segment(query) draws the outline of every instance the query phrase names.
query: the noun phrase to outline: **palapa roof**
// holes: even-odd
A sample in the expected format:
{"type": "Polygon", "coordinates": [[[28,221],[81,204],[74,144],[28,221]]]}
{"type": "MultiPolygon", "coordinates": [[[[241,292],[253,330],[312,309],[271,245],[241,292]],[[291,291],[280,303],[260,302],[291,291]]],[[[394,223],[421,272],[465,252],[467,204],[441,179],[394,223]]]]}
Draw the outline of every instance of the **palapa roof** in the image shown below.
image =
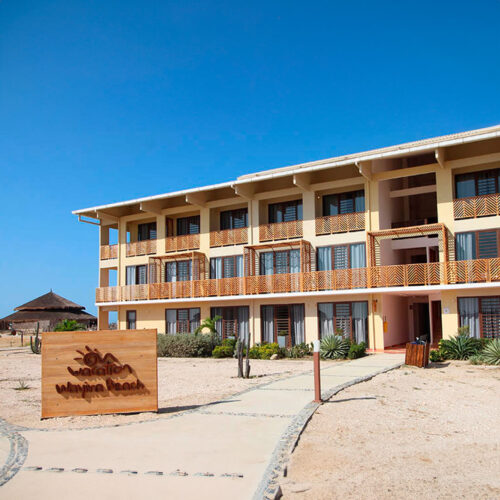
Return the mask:
{"type": "Polygon", "coordinates": [[[16,312],[1,319],[4,321],[16,322],[25,321],[51,320],[53,321],[65,319],[83,321],[96,320],[96,317],[86,312],[84,307],[50,291],[46,294],[15,308],[16,312]]]}
{"type": "Polygon", "coordinates": [[[39,310],[70,310],[75,309],[84,311],[85,307],[77,304],[51,291],[46,294],[15,308],[14,311],[24,311],[28,310],[32,311],[39,310]]]}

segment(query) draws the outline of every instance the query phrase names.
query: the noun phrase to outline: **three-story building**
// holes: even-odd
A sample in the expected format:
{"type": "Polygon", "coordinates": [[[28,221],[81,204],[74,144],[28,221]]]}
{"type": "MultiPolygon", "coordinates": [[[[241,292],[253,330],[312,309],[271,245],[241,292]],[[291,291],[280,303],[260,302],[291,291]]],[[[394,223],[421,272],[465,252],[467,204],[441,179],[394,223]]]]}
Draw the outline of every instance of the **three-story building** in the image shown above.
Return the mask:
{"type": "Polygon", "coordinates": [[[242,176],[234,181],[74,211],[82,221],[99,225],[99,284],[96,294],[100,330],[107,328],[109,311],[117,311],[119,328],[157,328],[160,333],[193,332],[203,318],[220,316],[219,329],[223,336],[249,336],[252,342],[274,342],[291,345],[341,331],[356,341],[366,341],[370,349],[383,350],[422,336],[433,343],[455,334],[459,326],[468,325],[471,334],[478,337],[500,337],[500,126],[472,131],[242,176]],[[109,244],[114,231],[117,244],[109,244]]]}

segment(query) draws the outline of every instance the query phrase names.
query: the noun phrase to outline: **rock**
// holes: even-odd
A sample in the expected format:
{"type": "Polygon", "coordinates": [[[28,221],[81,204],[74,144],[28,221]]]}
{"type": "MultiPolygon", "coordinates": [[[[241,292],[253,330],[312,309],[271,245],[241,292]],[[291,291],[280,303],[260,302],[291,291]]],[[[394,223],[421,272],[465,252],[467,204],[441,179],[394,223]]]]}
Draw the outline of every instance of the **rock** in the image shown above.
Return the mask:
{"type": "Polygon", "coordinates": [[[278,359],[278,354],[273,354],[270,358],[271,360],[275,360],[278,359]]]}

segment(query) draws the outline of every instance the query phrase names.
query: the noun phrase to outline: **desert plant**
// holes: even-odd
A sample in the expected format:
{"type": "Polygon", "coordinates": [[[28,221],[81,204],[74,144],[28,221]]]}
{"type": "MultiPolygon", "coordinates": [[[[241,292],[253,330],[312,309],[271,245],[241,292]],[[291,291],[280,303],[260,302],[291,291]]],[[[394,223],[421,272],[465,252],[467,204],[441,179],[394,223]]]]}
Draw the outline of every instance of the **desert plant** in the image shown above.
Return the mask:
{"type": "Polygon", "coordinates": [[[500,365],[500,338],[497,338],[490,341],[486,346],[481,353],[481,356],[485,363],[492,365],[500,365]]]}
{"type": "Polygon", "coordinates": [[[58,332],[67,331],[77,331],[86,330],[85,326],[79,323],[75,320],[71,320],[65,319],[57,324],[54,329],[54,331],[58,332]]]}
{"type": "Polygon", "coordinates": [[[39,337],[39,324],[37,321],[37,324],[35,332],[35,336],[34,340],[32,336],[30,338],[30,347],[33,353],[38,354],[42,353],[41,352],[41,340],[39,337]]]}
{"type": "Polygon", "coordinates": [[[23,380],[18,380],[18,386],[14,388],[14,390],[21,391],[30,389],[30,386],[23,380]]]}
{"type": "Polygon", "coordinates": [[[349,351],[350,345],[350,340],[342,337],[341,335],[331,335],[321,339],[320,350],[321,357],[328,359],[345,359],[349,351]]]}
{"type": "Polygon", "coordinates": [[[442,350],[440,349],[436,349],[438,350],[431,350],[429,354],[429,358],[431,362],[441,362],[445,360],[446,358],[442,350]]]}
{"type": "Polygon", "coordinates": [[[194,332],[196,334],[203,333],[204,329],[208,329],[209,333],[214,334],[218,334],[216,327],[217,322],[221,319],[221,316],[216,316],[213,318],[207,318],[202,321],[199,327],[198,326],[194,332]]]}
{"type": "Polygon", "coordinates": [[[477,354],[472,356],[469,358],[469,363],[473,365],[480,365],[485,364],[485,361],[482,355],[481,354],[477,354]]]}
{"type": "Polygon", "coordinates": [[[260,344],[256,344],[249,349],[248,357],[251,359],[260,359],[260,344]]]}
{"type": "Polygon", "coordinates": [[[229,345],[218,345],[213,349],[212,353],[212,357],[215,358],[229,358],[233,357],[234,351],[234,347],[233,347],[229,345]]]}
{"type": "Polygon", "coordinates": [[[282,350],[277,343],[267,343],[269,344],[264,344],[259,347],[260,355],[260,359],[265,359],[263,360],[269,359],[275,354],[279,357],[283,357],[283,352],[282,350]]]}
{"type": "Polygon", "coordinates": [[[469,336],[460,332],[458,335],[449,339],[444,339],[439,342],[439,347],[446,359],[465,360],[474,355],[479,353],[481,346],[481,342],[477,339],[469,336]]]}
{"type": "Polygon", "coordinates": [[[210,357],[215,347],[221,344],[219,336],[215,334],[160,334],[158,337],[158,355],[168,357],[210,357]]]}
{"type": "Polygon", "coordinates": [[[311,345],[303,342],[304,343],[297,344],[294,346],[288,349],[286,349],[286,357],[293,358],[302,358],[308,356],[312,354],[312,349],[311,345]]]}
{"type": "Polygon", "coordinates": [[[362,357],[366,355],[366,343],[364,342],[360,342],[359,344],[353,343],[351,344],[347,355],[348,359],[356,359],[362,357]]]}

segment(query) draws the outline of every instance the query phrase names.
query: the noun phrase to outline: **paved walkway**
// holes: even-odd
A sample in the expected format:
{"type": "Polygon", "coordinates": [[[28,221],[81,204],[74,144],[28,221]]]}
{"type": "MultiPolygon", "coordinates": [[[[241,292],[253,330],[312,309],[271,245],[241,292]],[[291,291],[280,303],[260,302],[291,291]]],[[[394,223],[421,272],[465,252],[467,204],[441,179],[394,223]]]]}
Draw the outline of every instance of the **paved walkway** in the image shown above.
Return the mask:
{"type": "MultiPolygon", "coordinates": [[[[244,499],[272,497],[284,464],[305,423],[318,406],[310,402],[314,396],[312,374],[308,372],[256,387],[222,401],[194,410],[151,421],[120,426],[77,430],[20,430],[10,433],[11,444],[14,436],[28,443],[29,450],[20,471],[0,488],[0,498],[24,498],[51,499],[69,496],[73,499],[134,498],[145,496],[149,498],[192,499],[214,498],[221,499],[244,499]]],[[[322,390],[324,399],[348,386],[403,364],[403,356],[395,354],[377,354],[346,363],[330,364],[322,370],[322,390]]],[[[4,434],[0,454],[0,459],[7,453],[4,434]]],[[[22,462],[23,446],[17,452],[17,460],[22,462]]]]}

